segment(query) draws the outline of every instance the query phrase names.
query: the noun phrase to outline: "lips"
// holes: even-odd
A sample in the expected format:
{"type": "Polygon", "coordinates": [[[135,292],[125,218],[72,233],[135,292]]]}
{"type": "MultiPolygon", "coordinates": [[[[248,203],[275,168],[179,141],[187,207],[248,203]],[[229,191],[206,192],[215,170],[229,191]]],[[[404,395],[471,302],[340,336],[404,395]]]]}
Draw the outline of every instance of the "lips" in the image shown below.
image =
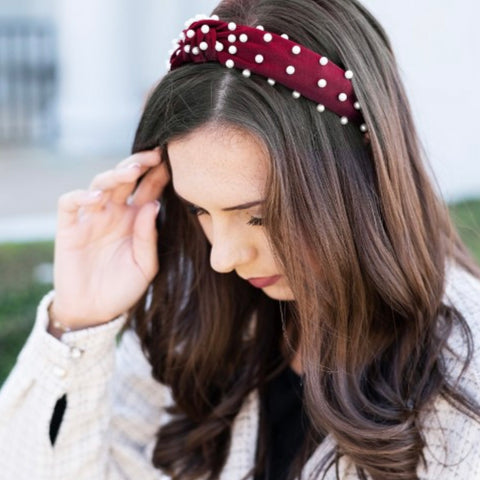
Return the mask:
{"type": "Polygon", "coordinates": [[[247,281],[257,288],[264,288],[272,285],[276,283],[281,277],[281,275],[276,275],[274,276],[266,277],[262,277],[248,278],[247,281]]]}

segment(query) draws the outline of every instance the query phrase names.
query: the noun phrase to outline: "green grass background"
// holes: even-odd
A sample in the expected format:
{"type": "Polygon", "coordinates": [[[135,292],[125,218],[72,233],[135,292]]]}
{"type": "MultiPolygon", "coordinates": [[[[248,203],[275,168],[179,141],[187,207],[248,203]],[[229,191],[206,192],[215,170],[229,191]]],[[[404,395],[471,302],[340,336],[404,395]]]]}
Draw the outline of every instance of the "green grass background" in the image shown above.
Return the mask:
{"type": "MultiPolygon", "coordinates": [[[[37,306],[42,296],[52,288],[51,284],[40,283],[35,279],[34,272],[38,265],[53,262],[53,242],[44,242],[40,243],[14,244],[0,244],[0,385],[6,377],[14,363],[16,358],[32,327],[37,306]]],[[[452,216],[463,239],[480,263],[480,199],[454,204],[450,206],[452,216]]]]}

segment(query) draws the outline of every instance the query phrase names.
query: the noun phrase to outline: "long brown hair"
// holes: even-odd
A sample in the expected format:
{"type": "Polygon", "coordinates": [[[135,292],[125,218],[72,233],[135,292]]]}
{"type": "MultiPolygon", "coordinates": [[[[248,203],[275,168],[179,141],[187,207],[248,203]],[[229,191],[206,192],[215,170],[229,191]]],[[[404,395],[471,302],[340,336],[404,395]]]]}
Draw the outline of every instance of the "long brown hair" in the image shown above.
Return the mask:
{"type": "MultiPolygon", "coordinates": [[[[264,221],[273,249],[283,266],[296,302],[276,302],[232,274],[218,274],[209,267],[210,247],[198,223],[168,186],[162,198],[163,209],[158,221],[160,271],[142,299],[130,313],[157,380],[170,387],[175,401],[169,422],[159,429],[152,463],[176,479],[218,478],[228,454],[232,423],[248,393],[263,386],[293,356],[290,349],[280,361],[276,353],[282,338],[282,314],[287,320],[291,346],[300,349],[304,372],[305,404],[311,425],[313,443],[328,431],[338,444],[330,459],[346,454],[355,462],[360,478],[415,479],[424,444],[418,413],[439,394],[472,416],[480,413],[476,405],[448,382],[442,358],[451,329],[458,325],[466,334],[468,352],[465,367],[471,355],[470,331],[459,311],[443,303],[446,265],[451,260],[480,278],[480,273],[453,227],[445,204],[438,198],[428,174],[388,37],[370,13],[355,0],[223,0],[214,12],[223,20],[254,26],[261,23],[268,31],[288,34],[290,38],[356,72],[353,81],[369,131],[368,143],[355,125],[342,126],[333,112],[318,113],[313,103],[305,99],[293,99],[290,91],[278,84],[274,88],[257,75],[249,78],[214,63],[187,65],[167,74],[149,96],[133,145],[134,152],[160,145],[167,162],[166,144],[209,123],[238,128],[256,136],[267,148],[271,161],[264,221]]],[[[290,479],[299,474],[302,465],[293,464],[290,479]]],[[[265,439],[260,436],[259,452],[265,451],[265,439]]],[[[258,469],[262,467],[262,454],[258,455],[258,469]]]]}

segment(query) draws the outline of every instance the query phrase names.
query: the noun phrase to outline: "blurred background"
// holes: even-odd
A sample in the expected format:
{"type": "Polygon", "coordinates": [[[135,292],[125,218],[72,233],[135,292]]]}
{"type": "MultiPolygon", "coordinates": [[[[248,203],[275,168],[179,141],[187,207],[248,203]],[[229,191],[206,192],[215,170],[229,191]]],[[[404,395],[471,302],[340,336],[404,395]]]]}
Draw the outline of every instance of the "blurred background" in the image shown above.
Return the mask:
{"type": "MultiPolygon", "coordinates": [[[[209,13],[217,2],[210,0],[101,0],[3,0],[0,4],[0,384],[11,367],[32,325],[38,300],[52,287],[52,266],[56,203],[59,194],[77,188],[86,188],[94,174],[112,167],[129,153],[135,130],[148,91],[166,71],[166,62],[172,39],[177,37],[186,19],[198,13],[209,13]]],[[[395,2],[391,0],[363,0],[363,4],[377,17],[390,36],[439,193],[448,202],[461,235],[480,260],[480,141],[477,114],[480,109],[480,99],[478,94],[480,31],[478,24],[480,5],[476,0],[432,0],[395,2]]]]}

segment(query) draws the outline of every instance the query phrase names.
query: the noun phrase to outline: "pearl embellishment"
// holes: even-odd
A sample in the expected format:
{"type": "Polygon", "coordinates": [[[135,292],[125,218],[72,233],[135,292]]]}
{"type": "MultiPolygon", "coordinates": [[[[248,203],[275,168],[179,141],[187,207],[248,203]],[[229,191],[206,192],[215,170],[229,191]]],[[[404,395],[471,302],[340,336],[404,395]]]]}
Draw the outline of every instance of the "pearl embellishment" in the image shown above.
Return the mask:
{"type": "Polygon", "coordinates": [[[291,65],[288,65],[286,69],[286,73],[289,75],[291,75],[295,73],[295,67],[291,65]]]}
{"type": "Polygon", "coordinates": [[[264,60],[264,59],[263,55],[259,54],[258,53],[255,57],[255,62],[259,64],[261,64],[264,60]]]}

